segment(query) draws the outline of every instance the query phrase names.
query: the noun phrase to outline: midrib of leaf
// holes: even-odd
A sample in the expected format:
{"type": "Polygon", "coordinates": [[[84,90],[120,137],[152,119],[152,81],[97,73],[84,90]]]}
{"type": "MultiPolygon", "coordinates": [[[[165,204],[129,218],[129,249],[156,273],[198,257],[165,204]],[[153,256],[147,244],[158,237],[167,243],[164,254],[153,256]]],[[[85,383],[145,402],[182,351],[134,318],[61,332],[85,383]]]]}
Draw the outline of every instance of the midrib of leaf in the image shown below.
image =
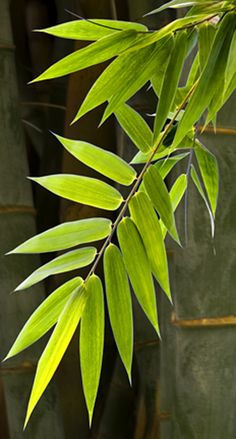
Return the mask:
{"type": "Polygon", "coordinates": [[[177,109],[169,123],[166,126],[161,136],[158,140],[156,145],[153,146],[152,154],[150,156],[148,160],[145,164],[142,170],[138,176],[129,194],[124,202],[123,206],[118,216],[113,225],[111,232],[105,241],[92,266],[86,278],[85,282],[87,282],[90,276],[94,274],[98,264],[102,257],[107,247],[111,242],[113,236],[128,207],[129,202],[141,183],[144,176],[149,167],[151,166],[153,158],[162,144],[165,138],[169,132],[179,114],[185,106],[187,102],[195,90],[198,83],[198,79],[193,85],[188,93],[180,105],[177,109]]]}

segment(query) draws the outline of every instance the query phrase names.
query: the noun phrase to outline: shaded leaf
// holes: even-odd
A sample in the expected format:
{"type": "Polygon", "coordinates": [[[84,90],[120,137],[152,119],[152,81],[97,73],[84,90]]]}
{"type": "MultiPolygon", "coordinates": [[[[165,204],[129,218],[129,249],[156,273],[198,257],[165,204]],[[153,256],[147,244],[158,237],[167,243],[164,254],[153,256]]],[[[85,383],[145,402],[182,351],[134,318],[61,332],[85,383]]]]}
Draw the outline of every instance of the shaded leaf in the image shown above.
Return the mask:
{"type": "Polygon", "coordinates": [[[104,345],[104,328],[105,324],[104,305],[103,289],[101,281],[97,276],[92,275],[86,284],[86,286],[88,297],[81,321],[80,338],[80,359],[82,380],[86,403],[88,409],[90,426],[91,426],[94,407],[96,399],[99,383],[102,365],[102,361],[104,345]]]}
{"type": "Polygon", "coordinates": [[[107,248],[104,255],[104,268],[106,291],[109,315],[112,329],[119,353],[128,375],[130,381],[131,383],[131,371],[133,351],[133,322],[131,297],[129,284],[122,256],[118,248],[111,243],[107,248]]]}
{"type": "Polygon", "coordinates": [[[123,199],[120,193],[114,188],[106,183],[96,179],[88,177],[66,174],[60,174],[56,175],[51,175],[43,177],[33,178],[29,178],[36,182],[53,193],[67,199],[80,203],[104,209],[109,210],[116,210],[122,203],[123,199]]]}
{"type": "Polygon", "coordinates": [[[135,30],[128,30],[126,31],[114,33],[95,42],[86,47],[76,51],[55,63],[39,76],[30,83],[32,83],[64,76],[103,62],[110,59],[126,50],[130,46],[132,45],[142,37],[135,30]]]}
{"type": "Polygon", "coordinates": [[[208,197],[213,215],[215,218],[216,207],[217,209],[217,203],[219,188],[219,173],[217,161],[215,157],[207,148],[200,144],[199,143],[199,147],[195,147],[194,150],[197,158],[198,164],[208,197]]]}
{"type": "Polygon", "coordinates": [[[143,32],[147,30],[146,26],[139,23],[122,21],[101,19],[91,20],[82,19],[80,20],[75,20],[47,28],[37,30],[37,32],[41,32],[58,37],[63,38],[79,40],[91,41],[95,41],[99,39],[107,36],[113,34],[119,30],[133,30],[143,32]]]}
{"type": "MultiPolygon", "coordinates": [[[[187,177],[185,174],[181,174],[177,179],[173,185],[170,191],[170,197],[172,205],[172,206],[174,212],[177,208],[184,195],[187,188],[187,177]]],[[[161,220],[160,219],[160,224],[163,236],[164,240],[165,239],[167,232],[167,230],[165,226],[161,220]]]]}
{"type": "Polygon", "coordinates": [[[37,341],[55,325],[69,298],[75,289],[82,285],[83,280],[79,277],[75,277],[62,285],[49,295],[30,317],[22,329],[7,356],[5,360],[19,353],[37,341]]]}
{"type": "Polygon", "coordinates": [[[123,104],[115,111],[115,115],[120,125],[132,141],[142,152],[146,152],[150,150],[152,145],[152,132],[148,125],[138,112],[137,112],[127,104],[123,104]]]}
{"type": "Polygon", "coordinates": [[[42,395],[54,374],[68,346],[77,327],[83,312],[87,299],[87,292],[83,284],[76,289],[67,303],[61,315],[50,339],[39,361],[31,394],[28,406],[24,428],[26,426],[35,407],[42,395]]]}
{"type": "MultiPolygon", "coordinates": [[[[162,11],[169,8],[173,8],[177,9],[180,8],[184,8],[192,6],[198,3],[201,3],[202,0],[198,0],[193,1],[185,0],[179,1],[181,0],[173,0],[166,3],[160,7],[155,9],[147,14],[145,15],[150,15],[161,12],[162,11]]],[[[210,0],[209,2],[205,2],[210,4],[212,3],[210,0]]]]}
{"type": "Polygon", "coordinates": [[[182,31],[177,34],[172,52],[169,61],[165,74],[163,83],[161,89],[160,98],[158,103],[154,126],[154,146],[156,143],[159,135],[165,123],[174,101],[176,93],[186,54],[187,46],[187,31],[182,31]]]}
{"type": "Polygon", "coordinates": [[[108,219],[102,218],[90,218],[82,220],[69,222],[61,224],[31,238],[8,253],[9,254],[24,253],[33,253],[56,252],[54,251],[62,250],[82,244],[100,240],[105,238],[110,234],[112,222],[108,219]]]}
{"type": "Polygon", "coordinates": [[[140,304],[148,318],[159,335],[159,329],[157,315],[155,291],[150,267],[143,243],[136,227],[132,220],[129,218],[123,218],[118,227],[117,232],[119,244],[124,258],[124,262],[133,288],[136,296],[140,304]]]}
{"type": "Polygon", "coordinates": [[[136,171],[127,163],[121,158],[115,154],[98,147],[86,142],[82,141],[78,141],[69,139],[56,135],[57,138],[66,149],[75,157],[83,163],[100,173],[109,178],[121,184],[125,185],[129,185],[133,182],[136,177],[136,171]]]}
{"type": "Polygon", "coordinates": [[[92,247],[86,247],[71,251],[60,256],[45,264],[36,270],[17,287],[14,291],[19,291],[28,288],[33,285],[52,275],[68,272],[77,269],[84,267],[92,263],[95,258],[97,252],[96,248],[92,247]]]}
{"type": "Polygon", "coordinates": [[[208,22],[205,22],[200,25],[198,29],[199,35],[199,58],[201,71],[203,70],[206,64],[211,51],[214,38],[215,37],[217,28],[212,24],[208,22]]]}
{"type": "Polygon", "coordinates": [[[160,217],[167,228],[172,237],[179,243],[179,239],[178,234],[175,223],[175,220],[171,203],[169,194],[165,184],[161,176],[155,166],[150,166],[143,179],[144,183],[145,189],[151,200],[160,217]]]}
{"type": "Polygon", "coordinates": [[[207,209],[209,214],[211,226],[211,229],[212,237],[214,237],[215,228],[214,219],[212,212],[209,205],[206,197],[202,188],[200,180],[194,166],[192,164],[191,166],[191,176],[194,183],[197,189],[205,203],[207,209]]]}
{"type": "Polygon", "coordinates": [[[158,171],[162,178],[163,179],[167,178],[166,177],[177,163],[185,158],[190,154],[188,153],[184,153],[182,154],[176,155],[172,157],[161,160],[160,160],[154,165],[155,167],[158,171]]]}
{"type": "Polygon", "coordinates": [[[236,73],[236,30],[234,33],[230,47],[227,63],[225,74],[225,91],[228,88],[232,80],[236,73]]]}
{"type": "Polygon", "coordinates": [[[142,238],[150,264],[152,271],[160,285],[171,301],[171,297],[169,281],[168,265],[165,246],[161,229],[157,216],[147,195],[143,192],[137,192],[132,198],[129,204],[130,213],[132,218],[135,223],[142,238]]]}

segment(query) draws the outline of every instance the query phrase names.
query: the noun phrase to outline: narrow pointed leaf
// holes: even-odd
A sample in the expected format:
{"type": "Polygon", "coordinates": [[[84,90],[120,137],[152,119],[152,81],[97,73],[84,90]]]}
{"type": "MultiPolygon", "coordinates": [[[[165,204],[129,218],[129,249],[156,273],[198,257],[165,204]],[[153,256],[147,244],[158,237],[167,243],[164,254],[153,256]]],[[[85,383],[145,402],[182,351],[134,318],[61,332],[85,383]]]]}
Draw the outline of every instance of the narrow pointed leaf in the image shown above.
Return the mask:
{"type": "MultiPolygon", "coordinates": [[[[174,211],[174,213],[178,206],[184,195],[187,188],[187,178],[186,174],[181,174],[177,179],[173,185],[170,191],[170,197],[172,205],[173,211],[174,211]]],[[[161,220],[159,220],[163,236],[164,240],[165,239],[167,232],[167,230],[165,226],[161,220]]]]}
{"type": "Polygon", "coordinates": [[[138,112],[137,112],[127,104],[123,104],[115,111],[115,115],[120,125],[132,141],[137,147],[140,151],[145,152],[150,151],[152,144],[152,132],[148,125],[138,112]]]}
{"type": "Polygon", "coordinates": [[[102,218],[91,218],[87,219],[63,223],[31,238],[8,253],[8,254],[29,253],[36,253],[53,252],[70,248],[82,244],[97,241],[105,238],[110,234],[112,222],[108,219],[102,218]]]}
{"type": "MultiPolygon", "coordinates": [[[[166,3],[160,7],[155,9],[147,14],[145,15],[150,15],[161,12],[162,11],[169,8],[173,8],[177,9],[180,8],[184,8],[192,6],[201,2],[201,0],[196,1],[198,0],[193,1],[185,0],[179,1],[181,0],[173,0],[171,1],[166,3]]],[[[209,2],[203,2],[211,4],[212,3],[210,0],[209,2]]]]}
{"type": "Polygon", "coordinates": [[[82,381],[89,417],[90,426],[92,421],[93,412],[97,394],[102,366],[102,361],[104,345],[104,328],[105,324],[104,305],[103,289],[101,281],[98,277],[94,275],[87,282],[86,286],[88,297],[81,321],[80,340],[80,357],[82,381]]]}
{"type": "Polygon", "coordinates": [[[101,19],[91,20],[82,19],[80,20],[76,20],[64,23],[51,27],[43,29],[37,30],[37,32],[41,32],[58,37],[77,40],[94,41],[107,36],[113,34],[119,30],[133,30],[143,32],[147,30],[146,26],[138,23],[122,21],[101,19]]]}
{"type": "Polygon", "coordinates": [[[85,247],[80,249],[71,251],[60,256],[45,264],[36,270],[14,290],[19,291],[28,288],[33,285],[52,275],[68,272],[77,269],[84,267],[92,263],[95,258],[97,252],[96,248],[92,247],[85,247]]]}
{"type": "Polygon", "coordinates": [[[139,50],[135,50],[131,53],[121,55],[114,61],[107,68],[98,79],[90,90],[74,120],[74,122],[88,112],[106,101],[110,101],[108,112],[117,110],[121,104],[125,102],[143,86],[147,82],[154,72],[156,67],[156,62],[155,60],[160,50],[165,50],[165,45],[169,38],[169,36],[157,44],[150,45],[139,50]],[[111,99],[114,95],[116,99],[111,99]],[[145,58],[145,64],[142,63],[145,58]]]}
{"type": "Polygon", "coordinates": [[[202,188],[200,180],[194,166],[192,164],[191,167],[191,177],[195,185],[205,204],[208,212],[209,213],[211,228],[212,237],[214,237],[215,229],[214,218],[211,210],[204,192],[202,188]]]}
{"type": "Polygon", "coordinates": [[[176,155],[172,157],[166,159],[160,160],[154,165],[155,167],[158,171],[162,178],[163,179],[167,178],[166,177],[171,171],[177,163],[185,158],[190,154],[188,153],[184,153],[182,154],[176,155]]]}
{"type": "Polygon", "coordinates": [[[106,295],[107,299],[109,316],[112,329],[118,350],[122,361],[124,365],[131,382],[131,371],[133,351],[133,321],[131,296],[129,284],[122,256],[118,248],[111,243],[106,250],[104,256],[104,268],[106,291],[106,295]]]}
{"type": "Polygon", "coordinates": [[[135,30],[126,30],[128,31],[114,33],[95,42],[86,47],[76,51],[55,63],[38,77],[32,81],[32,83],[64,76],[103,62],[110,59],[126,50],[130,46],[132,45],[142,37],[135,30]]]}
{"type": "Polygon", "coordinates": [[[199,144],[199,146],[194,149],[197,159],[202,178],[210,204],[213,215],[215,218],[215,212],[216,212],[218,196],[219,188],[219,173],[217,161],[214,155],[204,146],[199,144]]]}
{"type": "Polygon", "coordinates": [[[178,233],[176,228],[174,215],[169,194],[165,184],[161,176],[155,166],[151,166],[146,173],[144,177],[144,183],[145,189],[151,200],[160,217],[167,228],[172,237],[179,243],[178,233]]]}
{"type": "Polygon", "coordinates": [[[213,41],[216,34],[216,32],[217,28],[209,22],[204,22],[206,23],[201,24],[198,29],[199,35],[199,58],[201,71],[203,70],[206,64],[208,59],[211,52],[213,41]]]}
{"type": "Polygon", "coordinates": [[[180,121],[173,145],[173,149],[179,144],[187,132],[200,117],[211,101],[216,89],[218,82],[221,81],[222,75],[225,70],[230,44],[236,26],[235,13],[228,13],[222,20],[214,40],[211,52],[209,56],[208,61],[204,69],[194,92],[188,104],[182,119],[180,121]]]}
{"type": "Polygon", "coordinates": [[[156,305],[156,298],[150,266],[142,240],[136,226],[130,218],[124,218],[120,223],[117,230],[118,239],[123,256],[125,265],[133,288],[136,296],[140,304],[148,318],[159,335],[159,330],[156,305]]]}
{"type": "Polygon", "coordinates": [[[64,198],[80,203],[104,209],[109,210],[116,210],[121,204],[123,200],[122,196],[116,189],[104,182],[93,178],[81,176],[65,174],[60,174],[54,175],[36,178],[29,178],[36,182],[53,193],[64,198]]]}
{"type": "Polygon", "coordinates": [[[61,315],[50,339],[39,361],[31,394],[26,415],[25,428],[35,407],[53,376],[72,338],[82,316],[87,299],[87,291],[83,285],[76,289],[67,303],[61,315]]]}
{"type": "Polygon", "coordinates": [[[144,192],[139,192],[134,195],[129,203],[129,207],[132,219],[135,223],[142,238],[150,264],[152,271],[160,285],[171,301],[171,295],[170,290],[167,257],[162,232],[156,213],[152,206],[151,202],[148,197],[144,192]]]}
{"type": "Polygon", "coordinates": [[[168,47],[166,51],[161,51],[158,55],[156,61],[158,67],[155,71],[151,78],[151,84],[154,91],[159,99],[162,87],[162,86],[165,76],[166,71],[169,61],[174,45],[174,39],[173,35],[171,35],[168,41],[168,47]]]}
{"type": "Polygon", "coordinates": [[[57,323],[58,319],[71,295],[75,289],[82,285],[83,280],[79,276],[63,284],[47,297],[31,316],[22,329],[7,356],[6,359],[11,358],[31,345],[41,338],[45,334],[57,323]]]}
{"type": "Polygon", "coordinates": [[[136,177],[136,171],[127,163],[121,158],[113,153],[86,142],[73,140],[69,139],[56,135],[57,138],[66,149],[75,157],[83,163],[104,175],[105,176],[121,184],[125,185],[129,185],[133,182],[136,177]]]}
{"type": "Polygon", "coordinates": [[[226,91],[228,87],[236,73],[236,30],[232,39],[228,57],[226,70],[225,75],[225,89],[226,91]]]}
{"type": "Polygon", "coordinates": [[[160,97],[157,108],[157,113],[155,118],[154,131],[154,144],[155,144],[162,129],[165,123],[173,103],[175,99],[177,88],[182,70],[183,64],[185,59],[187,47],[187,31],[183,31],[178,33],[175,39],[174,47],[172,51],[168,65],[166,70],[164,79],[161,90],[160,97]]]}

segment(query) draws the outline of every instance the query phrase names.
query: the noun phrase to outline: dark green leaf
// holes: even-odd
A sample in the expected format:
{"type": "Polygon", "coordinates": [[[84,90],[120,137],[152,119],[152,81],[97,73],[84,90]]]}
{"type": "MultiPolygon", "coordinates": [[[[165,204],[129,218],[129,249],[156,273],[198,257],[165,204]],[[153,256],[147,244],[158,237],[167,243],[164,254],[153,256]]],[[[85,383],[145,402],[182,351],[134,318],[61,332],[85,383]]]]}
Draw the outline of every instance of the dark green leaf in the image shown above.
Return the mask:
{"type": "Polygon", "coordinates": [[[212,212],[209,205],[206,197],[202,188],[200,180],[195,169],[193,165],[191,165],[191,176],[194,183],[204,202],[208,211],[210,219],[212,237],[214,237],[215,228],[214,219],[212,212]]]}
{"type": "Polygon", "coordinates": [[[219,174],[217,161],[215,157],[208,149],[199,143],[199,147],[195,147],[194,149],[197,159],[202,178],[210,204],[213,215],[215,218],[215,214],[216,210],[219,188],[219,174]]]}

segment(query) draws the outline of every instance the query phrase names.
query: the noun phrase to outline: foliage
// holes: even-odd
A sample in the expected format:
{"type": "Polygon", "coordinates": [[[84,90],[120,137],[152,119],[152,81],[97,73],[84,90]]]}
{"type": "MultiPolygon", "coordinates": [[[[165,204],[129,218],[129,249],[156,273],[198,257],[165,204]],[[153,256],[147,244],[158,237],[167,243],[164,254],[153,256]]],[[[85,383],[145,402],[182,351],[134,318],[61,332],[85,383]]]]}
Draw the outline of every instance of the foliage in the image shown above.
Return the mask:
{"type": "Polygon", "coordinates": [[[104,297],[102,282],[95,274],[98,263],[103,259],[104,265],[105,288],[110,321],[119,353],[131,382],[133,346],[133,322],[130,283],[140,305],[156,331],[160,336],[153,276],[171,302],[171,292],[165,243],[167,233],[180,244],[174,213],[185,193],[190,176],[208,208],[213,235],[218,193],[218,166],[214,156],[197,138],[199,131],[199,123],[204,126],[210,122],[216,123],[217,113],[235,89],[236,81],[235,49],[236,33],[236,10],[234,1],[172,1],[150,13],[156,13],[165,8],[189,7],[186,17],[174,21],[157,31],[152,31],[142,24],[105,20],[81,20],[59,25],[41,31],[58,37],[92,41],[88,46],[60,60],[34,81],[40,81],[66,75],[107,60],[112,60],[92,87],[74,118],[74,122],[101,104],[107,103],[101,124],[113,113],[120,125],[139,150],[129,165],[119,157],[94,145],[57,136],[58,141],[74,156],[80,161],[116,183],[131,187],[128,196],[124,200],[118,189],[99,179],[74,175],[54,175],[31,179],[55,194],[74,201],[112,211],[119,209],[115,223],[105,218],[86,219],[60,225],[28,240],[9,253],[36,253],[57,251],[101,240],[105,240],[99,253],[95,247],[81,247],[59,256],[38,269],[16,288],[17,291],[27,288],[53,274],[65,272],[92,264],[85,280],[74,278],[53,292],[35,312],[23,328],[8,355],[9,358],[31,345],[55,325],[53,332],[39,362],[26,416],[26,425],[33,410],[57,368],[64,353],[81,319],[80,354],[83,386],[91,423],[99,383],[103,352],[104,330],[104,297]],[[126,102],[141,88],[150,83],[157,96],[158,102],[152,131],[141,116],[126,102]],[[177,163],[188,158],[189,171],[179,176],[169,192],[165,183],[165,178],[177,163]],[[187,57],[191,65],[186,83],[180,81],[187,57]],[[138,174],[134,168],[135,164],[142,164],[142,170],[138,174]],[[112,243],[116,232],[118,241],[112,243]]]}

